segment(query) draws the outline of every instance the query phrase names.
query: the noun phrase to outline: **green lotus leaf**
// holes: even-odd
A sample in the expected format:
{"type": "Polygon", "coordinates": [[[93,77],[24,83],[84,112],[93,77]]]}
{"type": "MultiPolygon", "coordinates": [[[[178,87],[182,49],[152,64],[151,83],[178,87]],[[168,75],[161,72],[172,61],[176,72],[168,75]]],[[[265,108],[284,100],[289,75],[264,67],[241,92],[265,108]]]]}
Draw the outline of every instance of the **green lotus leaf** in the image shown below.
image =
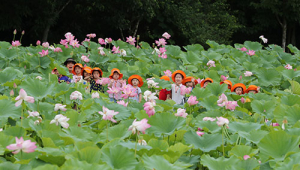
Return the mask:
{"type": "Polygon", "coordinates": [[[244,44],[247,49],[257,51],[262,49],[262,45],[261,44],[257,42],[245,41],[244,44]]]}
{"type": "Polygon", "coordinates": [[[205,98],[210,96],[212,95],[210,91],[207,89],[205,88],[201,88],[198,87],[194,88],[190,94],[197,97],[197,99],[205,98]]]}
{"type": "Polygon", "coordinates": [[[60,133],[60,136],[65,137],[70,137],[74,139],[74,141],[87,141],[92,140],[93,136],[93,132],[89,129],[83,128],[76,126],[71,126],[67,129],[65,129],[63,130],[67,133],[60,133]]]}
{"type": "Polygon", "coordinates": [[[117,146],[109,148],[104,148],[100,151],[102,151],[102,155],[99,158],[113,169],[133,169],[138,163],[134,155],[134,153],[135,152],[131,151],[125,147],[118,145],[117,146]]]}
{"type": "Polygon", "coordinates": [[[14,164],[10,162],[6,161],[8,162],[4,162],[0,163],[0,169],[7,170],[19,170],[21,166],[21,164],[14,164]]]}
{"type": "Polygon", "coordinates": [[[193,144],[195,149],[199,149],[203,151],[204,152],[208,152],[212,150],[214,150],[218,147],[221,146],[222,142],[222,135],[220,134],[205,134],[200,137],[201,136],[198,136],[196,132],[192,131],[185,132],[184,139],[187,144],[193,144]]]}
{"type": "Polygon", "coordinates": [[[289,80],[289,81],[291,85],[291,90],[293,94],[297,94],[300,95],[300,84],[298,82],[289,80]]]}
{"type": "Polygon", "coordinates": [[[273,114],[272,114],[275,109],[275,105],[276,106],[274,101],[265,101],[261,100],[261,101],[256,100],[252,102],[251,101],[251,106],[253,111],[256,113],[257,113],[265,115],[270,119],[272,119],[273,118],[273,114]]]}
{"type": "MultiPolygon", "coordinates": [[[[123,139],[127,138],[128,137],[129,137],[132,132],[127,129],[130,127],[127,127],[123,124],[119,124],[108,128],[108,139],[111,140],[118,138],[123,139]]],[[[107,129],[104,129],[100,135],[100,139],[105,142],[107,139],[107,129]]]]}
{"type": "Polygon", "coordinates": [[[255,143],[255,144],[259,143],[259,142],[264,136],[268,134],[268,132],[267,131],[259,130],[254,130],[249,133],[250,132],[244,132],[242,131],[238,132],[239,135],[244,138],[251,142],[255,143]]]}
{"type": "Polygon", "coordinates": [[[101,159],[100,157],[101,155],[101,150],[97,147],[87,147],[80,150],[80,151],[76,153],[76,155],[79,161],[86,161],[88,163],[99,163],[101,159]]]}
{"type": "Polygon", "coordinates": [[[111,170],[113,169],[108,166],[109,165],[102,164],[98,164],[94,163],[92,164],[85,161],[79,161],[78,159],[74,158],[70,159],[68,159],[63,165],[61,168],[61,170],[80,170],[84,169],[95,170],[100,170],[98,169],[105,170],[111,170]]]}
{"type": "Polygon", "coordinates": [[[186,120],[182,117],[177,117],[173,114],[168,113],[164,112],[166,113],[158,113],[153,116],[150,117],[148,122],[151,126],[150,128],[145,131],[149,134],[154,133],[155,136],[159,137],[163,135],[171,135],[176,129],[180,129],[184,124],[186,120]]]}
{"type": "Polygon", "coordinates": [[[213,110],[221,108],[221,107],[217,105],[217,103],[218,97],[216,96],[210,96],[205,98],[204,97],[203,101],[201,101],[199,102],[200,106],[202,106],[208,110],[213,110]]]}
{"type": "Polygon", "coordinates": [[[281,97],[281,103],[289,106],[292,106],[296,104],[300,103],[300,97],[298,95],[294,95],[290,94],[292,95],[286,95],[281,97]]]}
{"type": "Polygon", "coordinates": [[[226,170],[242,170],[240,169],[247,170],[251,170],[256,169],[260,167],[261,168],[260,164],[259,164],[258,160],[257,160],[253,158],[249,158],[249,159],[237,162],[237,164],[231,164],[230,166],[226,166],[226,170]]]}
{"type": "Polygon", "coordinates": [[[24,74],[20,71],[11,67],[6,67],[5,69],[0,72],[0,84],[3,83],[5,83],[13,80],[17,77],[20,77],[20,79],[23,75],[24,74]]]}
{"type": "Polygon", "coordinates": [[[269,156],[275,159],[279,160],[283,160],[288,153],[291,152],[297,152],[299,149],[299,137],[297,136],[288,135],[286,132],[282,131],[273,131],[268,134],[258,143],[258,147],[261,153],[269,156]]]}
{"type": "Polygon", "coordinates": [[[226,158],[224,157],[220,157],[216,159],[206,154],[205,154],[201,156],[201,161],[200,161],[202,165],[208,167],[208,169],[216,169],[214,170],[221,169],[225,169],[230,166],[233,166],[239,162],[240,160],[235,157],[226,158]]]}
{"type": "Polygon", "coordinates": [[[17,120],[18,119],[21,117],[21,111],[22,107],[17,107],[15,106],[15,102],[13,102],[9,100],[3,99],[5,100],[0,100],[0,118],[3,120],[8,120],[6,119],[10,117],[17,120]]]}
{"type": "Polygon", "coordinates": [[[258,153],[258,149],[253,149],[249,146],[243,145],[238,145],[234,146],[229,152],[229,155],[234,155],[240,158],[241,159],[243,159],[243,156],[246,155],[250,155],[248,156],[252,157],[258,153]]]}
{"type": "Polygon", "coordinates": [[[289,53],[281,52],[277,54],[279,55],[279,56],[282,60],[283,61],[287,64],[290,63],[295,63],[297,59],[298,58],[294,57],[296,56],[289,53]]]}
{"type": "Polygon", "coordinates": [[[19,49],[18,48],[14,48],[10,50],[4,49],[6,48],[1,48],[0,51],[0,58],[6,59],[10,61],[11,61],[19,57],[20,59],[21,57],[22,56],[18,54],[19,49]]]}
{"type": "Polygon", "coordinates": [[[266,87],[271,85],[274,86],[279,85],[281,80],[281,75],[274,69],[272,69],[260,68],[257,73],[258,81],[260,86],[264,86],[266,87]]]}
{"type": "Polygon", "coordinates": [[[33,69],[34,68],[40,67],[45,69],[49,67],[49,65],[51,62],[51,61],[48,57],[44,56],[45,57],[40,57],[40,55],[36,56],[38,55],[35,55],[33,56],[29,58],[28,57],[28,61],[33,69]]]}
{"type": "Polygon", "coordinates": [[[27,79],[22,83],[21,88],[22,88],[26,91],[28,95],[34,97],[36,99],[41,99],[51,94],[54,88],[54,84],[49,84],[46,86],[45,87],[45,83],[42,82],[38,79],[27,79]]]}
{"type": "Polygon", "coordinates": [[[294,69],[290,69],[288,70],[284,70],[283,69],[282,74],[286,79],[293,80],[295,78],[300,76],[300,71],[299,70],[297,71],[292,70],[294,69]]]}
{"type": "Polygon", "coordinates": [[[144,165],[147,169],[154,169],[161,170],[159,169],[164,170],[168,169],[177,170],[183,170],[187,168],[183,168],[173,165],[175,164],[172,164],[165,159],[164,158],[163,156],[153,155],[149,157],[150,156],[144,155],[142,158],[144,165]]]}
{"type": "MultiPolygon", "coordinates": [[[[204,71],[205,78],[209,78],[213,79],[215,83],[219,82],[220,80],[220,76],[216,70],[211,70],[207,71],[204,71]]],[[[207,87],[210,85],[212,84],[208,84],[207,87]]]]}
{"type": "Polygon", "coordinates": [[[300,121],[300,114],[299,116],[300,107],[299,105],[295,105],[291,107],[283,107],[281,110],[283,111],[281,112],[278,111],[274,112],[274,117],[275,115],[277,119],[282,120],[280,121],[281,123],[283,119],[287,119],[288,123],[292,125],[294,125],[299,119],[300,121]]]}
{"type": "Polygon", "coordinates": [[[59,170],[59,167],[57,165],[53,165],[47,164],[48,165],[43,165],[35,168],[32,170],[59,170]]]}
{"type": "Polygon", "coordinates": [[[144,146],[144,145],[137,144],[136,146],[136,142],[132,142],[129,141],[125,142],[120,143],[120,145],[125,147],[129,149],[135,150],[135,147],[137,151],[144,149],[148,150],[152,149],[152,147],[148,145],[144,146]]]}
{"type": "Polygon", "coordinates": [[[191,44],[193,45],[189,45],[182,47],[186,50],[189,51],[193,51],[194,53],[201,54],[201,51],[205,50],[204,49],[202,45],[198,44],[191,44]]]}
{"type": "Polygon", "coordinates": [[[217,122],[205,121],[198,121],[195,123],[196,127],[198,127],[205,130],[205,132],[207,128],[211,133],[216,133],[221,131],[221,127],[220,127],[215,123],[217,122]]]}
{"type": "Polygon", "coordinates": [[[296,166],[297,166],[299,167],[295,168],[295,170],[298,169],[299,169],[300,161],[300,156],[299,152],[297,153],[292,155],[284,160],[283,162],[279,161],[276,162],[276,166],[273,167],[277,170],[283,170],[292,169],[294,170],[295,165],[296,166]]]}
{"type": "Polygon", "coordinates": [[[218,96],[219,96],[223,93],[228,89],[228,85],[224,83],[225,84],[220,85],[219,83],[212,83],[208,86],[207,87],[207,88],[213,95],[218,96]]]}
{"type": "Polygon", "coordinates": [[[249,132],[253,130],[259,130],[263,124],[248,122],[243,123],[241,122],[231,122],[230,121],[229,126],[230,131],[236,132],[240,131],[249,132]]]}
{"type": "Polygon", "coordinates": [[[165,140],[151,139],[148,141],[148,146],[151,146],[153,148],[157,148],[161,150],[167,150],[169,146],[168,145],[168,144],[165,140]]]}

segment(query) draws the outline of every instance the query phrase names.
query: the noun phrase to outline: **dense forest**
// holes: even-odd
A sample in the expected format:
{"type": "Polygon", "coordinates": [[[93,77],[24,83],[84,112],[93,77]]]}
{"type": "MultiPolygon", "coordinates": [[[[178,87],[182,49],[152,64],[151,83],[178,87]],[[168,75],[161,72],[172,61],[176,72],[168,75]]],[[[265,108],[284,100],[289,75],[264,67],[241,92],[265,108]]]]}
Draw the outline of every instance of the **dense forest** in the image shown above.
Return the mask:
{"type": "Polygon", "coordinates": [[[36,40],[47,41],[50,43],[58,43],[63,37],[66,32],[71,32],[77,37],[79,41],[83,41],[88,33],[96,33],[98,38],[110,37],[114,39],[120,39],[124,40],[129,36],[140,36],[142,40],[151,43],[165,32],[171,33],[172,37],[170,41],[171,44],[185,45],[194,43],[198,43],[204,45],[208,39],[221,43],[228,44],[241,43],[247,40],[258,41],[261,34],[268,39],[270,44],[277,44],[285,48],[289,43],[299,47],[299,42],[295,41],[300,38],[296,31],[300,25],[300,0],[242,0],[182,0],[178,1],[172,0],[84,0],[32,0],[28,1],[24,0],[17,0],[15,1],[4,1],[1,3],[0,28],[1,41],[12,41],[14,28],[18,32],[16,39],[20,37],[22,30],[26,30],[22,40],[23,45],[35,44],[36,40]]]}

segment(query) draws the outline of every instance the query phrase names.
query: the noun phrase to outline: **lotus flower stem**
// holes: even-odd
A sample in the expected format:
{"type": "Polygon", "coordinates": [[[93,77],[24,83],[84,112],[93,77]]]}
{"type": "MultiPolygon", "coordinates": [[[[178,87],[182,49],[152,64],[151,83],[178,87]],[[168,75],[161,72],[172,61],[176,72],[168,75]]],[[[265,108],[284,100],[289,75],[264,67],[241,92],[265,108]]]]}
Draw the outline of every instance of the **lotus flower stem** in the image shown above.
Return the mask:
{"type": "Polygon", "coordinates": [[[222,127],[222,145],[223,157],[225,157],[224,143],[224,124],[222,127]]]}
{"type": "Polygon", "coordinates": [[[108,127],[109,121],[108,119],[107,126],[107,135],[106,133],[107,137],[106,135],[107,139],[107,143],[109,141],[108,138],[108,127]]]}
{"type": "Polygon", "coordinates": [[[136,134],[136,138],[135,151],[135,159],[136,157],[136,153],[138,140],[138,134],[136,134]]]}

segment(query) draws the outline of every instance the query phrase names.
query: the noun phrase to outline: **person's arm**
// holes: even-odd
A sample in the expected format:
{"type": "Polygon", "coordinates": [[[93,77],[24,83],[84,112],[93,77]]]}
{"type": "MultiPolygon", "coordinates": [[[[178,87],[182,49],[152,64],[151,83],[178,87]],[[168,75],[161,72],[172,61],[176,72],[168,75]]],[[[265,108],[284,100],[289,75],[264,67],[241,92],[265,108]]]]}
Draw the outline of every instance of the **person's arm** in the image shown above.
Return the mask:
{"type": "Polygon", "coordinates": [[[142,93],[140,93],[139,96],[139,103],[141,103],[142,97],[142,93]]]}
{"type": "Polygon", "coordinates": [[[112,87],[112,85],[114,81],[115,80],[111,79],[109,85],[108,83],[108,87],[112,87]]]}
{"type": "Polygon", "coordinates": [[[171,92],[170,94],[167,94],[167,100],[171,100],[172,98],[171,92]]]}

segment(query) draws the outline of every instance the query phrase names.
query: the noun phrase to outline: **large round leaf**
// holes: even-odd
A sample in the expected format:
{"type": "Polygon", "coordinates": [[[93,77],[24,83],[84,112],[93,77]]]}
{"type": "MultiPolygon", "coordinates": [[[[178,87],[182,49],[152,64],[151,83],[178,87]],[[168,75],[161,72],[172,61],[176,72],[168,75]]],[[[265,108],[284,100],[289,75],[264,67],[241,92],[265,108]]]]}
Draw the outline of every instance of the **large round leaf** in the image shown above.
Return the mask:
{"type": "Polygon", "coordinates": [[[281,75],[274,69],[272,69],[260,68],[257,73],[258,79],[259,84],[260,82],[260,86],[266,86],[266,87],[271,85],[274,86],[278,85],[279,84],[281,79],[281,75]]]}
{"type": "Polygon", "coordinates": [[[0,100],[0,118],[3,120],[7,120],[8,117],[10,117],[14,119],[22,117],[21,116],[21,111],[22,107],[17,107],[15,106],[15,102],[13,102],[10,100],[9,100],[3,99],[5,100],[0,100]]]}
{"type": "Polygon", "coordinates": [[[168,113],[156,113],[154,116],[150,117],[148,122],[151,126],[147,131],[149,134],[154,133],[154,135],[159,137],[163,135],[171,135],[176,129],[180,129],[185,122],[186,121],[185,118],[181,117],[176,117],[175,115],[168,113]]]}
{"type": "Polygon", "coordinates": [[[259,148],[261,153],[269,156],[275,159],[282,160],[285,158],[286,154],[287,154],[290,152],[298,152],[299,150],[299,137],[297,136],[292,136],[283,131],[275,131],[271,132],[262,139],[258,144],[258,148],[259,148]]]}
{"type": "Polygon", "coordinates": [[[200,161],[202,165],[208,167],[208,169],[217,170],[226,169],[226,167],[233,166],[239,162],[240,160],[234,157],[227,158],[223,157],[220,157],[216,159],[206,154],[201,156],[201,161],[200,161]]]}
{"type": "Polygon", "coordinates": [[[182,168],[174,165],[167,161],[163,156],[155,155],[154,155],[150,157],[146,155],[144,155],[142,159],[146,168],[148,169],[165,170],[169,169],[176,170],[183,170],[186,168],[182,168]]]}
{"type": "Polygon", "coordinates": [[[229,127],[230,131],[239,132],[237,131],[242,131],[249,132],[253,130],[257,130],[261,128],[262,124],[249,122],[241,123],[243,122],[233,122],[229,124],[229,127]]]}
{"type": "Polygon", "coordinates": [[[212,150],[214,150],[218,147],[222,145],[222,135],[220,134],[205,134],[201,136],[201,137],[197,135],[197,133],[193,131],[188,131],[184,136],[184,140],[185,140],[187,144],[191,144],[194,145],[194,148],[199,149],[200,149],[204,152],[208,152],[212,150]]]}
{"type": "Polygon", "coordinates": [[[45,82],[43,82],[38,79],[27,79],[22,83],[21,88],[22,88],[26,91],[28,95],[34,97],[36,99],[41,99],[52,93],[54,86],[54,84],[47,84],[46,86],[45,82]]]}
{"type": "Polygon", "coordinates": [[[20,71],[11,67],[6,67],[5,69],[0,72],[0,84],[5,83],[9,81],[14,80],[18,75],[18,77],[22,77],[23,73],[20,71]]]}

